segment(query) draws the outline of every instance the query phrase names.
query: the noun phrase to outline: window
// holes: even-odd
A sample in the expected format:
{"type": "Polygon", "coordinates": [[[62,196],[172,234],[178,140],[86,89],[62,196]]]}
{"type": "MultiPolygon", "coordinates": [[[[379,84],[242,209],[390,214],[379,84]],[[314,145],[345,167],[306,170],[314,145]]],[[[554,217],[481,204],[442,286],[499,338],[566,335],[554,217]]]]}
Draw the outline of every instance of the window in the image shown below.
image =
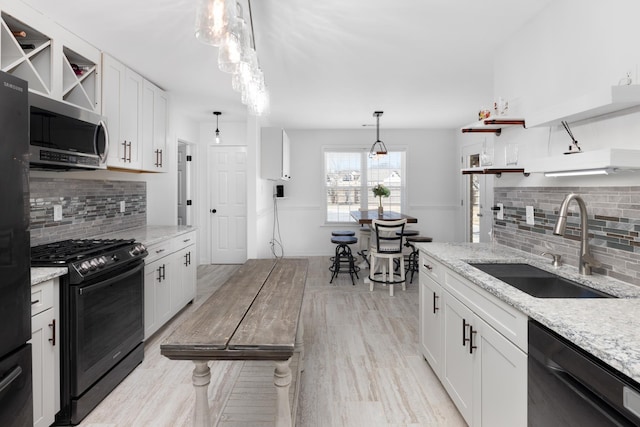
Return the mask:
{"type": "Polygon", "coordinates": [[[326,221],[331,223],[340,222],[353,222],[349,212],[363,208],[374,210],[378,208],[379,200],[372,194],[372,188],[378,184],[383,184],[391,190],[391,197],[382,199],[382,204],[385,210],[390,210],[399,212],[403,211],[403,201],[405,197],[405,151],[391,151],[386,155],[371,160],[368,156],[368,152],[353,149],[353,151],[325,151],[324,161],[326,201],[326,221]]]}

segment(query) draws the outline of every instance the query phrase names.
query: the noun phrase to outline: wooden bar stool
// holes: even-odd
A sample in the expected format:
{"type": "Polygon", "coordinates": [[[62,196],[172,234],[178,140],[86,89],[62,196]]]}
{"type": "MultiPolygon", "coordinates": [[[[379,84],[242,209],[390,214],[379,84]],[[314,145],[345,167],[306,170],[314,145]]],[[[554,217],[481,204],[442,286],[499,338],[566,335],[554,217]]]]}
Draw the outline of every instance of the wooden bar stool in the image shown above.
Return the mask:
{"type": "Polygon", "coordinates": [[[359,278],[358,273],[361,269],[355,265],[355,260],[349,245],[358,243],[358,239],[353,235],[350,236],[340,235],[338,236],[332,236],[331,242],[337,245],[335,251],[335,256],[331,258],[333,264],[328,268],[332,273],[330,283],[332,283],[333,279],[341,272],[350,274],[352,285],[355,285],[353,275],[359,278]],[[343,265],[347,268],[342,269],[343,265]]]}
{"type": "Polygon", "coordinates": [[[394,285],[402,283],[404,291],[406,289],[405,282],[404,256],[402,252],[403,236],[403,231],[406,224],[406,219],[386,221],[373,219],[372,224],[373,228],[372,239],[376,243],[371,245],[370,254],[370,272],[368,278],[370,285],[370,291],[373,291],[374,282],[382,283],[389,286],[389,290],[390,296],[394,296],[394,285]],[[400,264],[399,274],[395,274],[394,261],[398,260],[400,264]],[[380,263],[380,272],[376,271],[376,262],[380,263]],[[385,260],[389,262],[385,266],[385,260]]]}

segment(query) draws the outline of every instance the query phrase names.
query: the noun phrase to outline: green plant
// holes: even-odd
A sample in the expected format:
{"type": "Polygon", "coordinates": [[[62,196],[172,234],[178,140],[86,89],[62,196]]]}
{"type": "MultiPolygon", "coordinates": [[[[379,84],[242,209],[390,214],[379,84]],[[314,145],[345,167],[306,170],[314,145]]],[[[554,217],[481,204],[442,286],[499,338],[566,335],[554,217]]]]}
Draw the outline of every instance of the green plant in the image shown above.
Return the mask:
{"type": "Polygon", "coordinates": [[[382,207],[382,197],[386,197],[385,198],[390,196],[390,190],[382,184],[379,184],[372,188],[372,189],[374,196],[375,196],[379,198],[379,206],[382,207]]]}

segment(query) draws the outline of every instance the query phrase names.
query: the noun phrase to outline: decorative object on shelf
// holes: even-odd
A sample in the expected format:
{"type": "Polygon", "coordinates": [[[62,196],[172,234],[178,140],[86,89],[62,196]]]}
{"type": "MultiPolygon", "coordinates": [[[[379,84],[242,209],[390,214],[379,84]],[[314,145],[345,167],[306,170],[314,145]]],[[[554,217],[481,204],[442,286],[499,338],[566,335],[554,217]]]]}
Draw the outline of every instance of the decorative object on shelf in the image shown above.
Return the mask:
{"type": "Polygon", "coordinates": [[[493,165],[494,149],[493,144],[488,145],[487,142],[486,137],[483,142],[482,151],[480,155],[480,165],[483,166],[489,166],[493,165]]]}
{"type": "Polygon", "coordinates": [[[566,131],[568,133],[572,140],[573,145],[569,145],[568,151],[563,153],[566,154],[564,155],[579,153],[581,152],[581,148],[579,147],[578,142],[574,137],[570,128],[567,122],[568,121],[561,121],[561,123],[566,131]]]}
{"type": "Polygon", "coordinates": [[[497,116],[504,116],[507,114],[509,106],[507,101],[505,101],[502,97],[498,97],[498,101],[494,102],[494,115],[497,116]]]}
{"type": "Polygon", "coordinates": [[[244,20],[240,4],[232,0],[200,0],[196,15],[196,38],[208,44],[219,46],[218,64],[221,71],[233,73],[232,82],[232,88],[241,93],[241,100],[247,107],[250,114],[257,115],[267,114],[269,106],[269,93],[265,84],[264,73],[260,67],[257,55],[251,8],[251,1],[247,0],[249,14],[250,32],[244,20]]]}
{"type": "Polygon", "coordinates": [[[517,165],[518,161],[518,145],[515,143],[509,143],[505,145],[505,165],[509,166],[513,166],[517,165]]]}
{"type": "Polygon", "coordinates": [[[489,118],[491,115],[491,113],[490,109],[485,107],[481,107],[481,108],[478,115],[478,120],[481,120],[489,118]]]}
{"type": "Polygon", "coordinates": [[[221,139],[220,134],[218,123],[219,115],[220,117],[221,113],[222,112],[216,111],[212,113],[216,116],[216,121],[215,140],[216,144],[220,144],[221,143],[221,139]]]}
{"type": "Polygon", "coordinates": [[[372,188],[372,189],[374,196],[378,197],[379,199],[379,203],[378,212],[381,216],[383,213],[382,198],[384,197],[386,198],[390,196],[390,191],[387,187],[382,184],[379,184],[372,188]]]}
{"type": "Polygon", "coordinates": [[[379,119],[383,112],[384,111],[374,111],[373,115],[376,119],[377,139],[373,144],[370,150],[369,154],[369,158],[375,158],[378,156],[385,156],[388,152],[386,146],[383,141],[380,140],[379,125],[379,119]]]}

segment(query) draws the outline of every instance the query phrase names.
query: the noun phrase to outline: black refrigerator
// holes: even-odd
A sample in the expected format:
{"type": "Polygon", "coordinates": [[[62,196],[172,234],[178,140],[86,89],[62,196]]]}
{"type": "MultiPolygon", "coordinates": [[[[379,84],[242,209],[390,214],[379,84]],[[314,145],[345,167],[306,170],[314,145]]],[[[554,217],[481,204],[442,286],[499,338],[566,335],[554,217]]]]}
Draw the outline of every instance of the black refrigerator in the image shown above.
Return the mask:
{"type": "Polygon", "coordinates": [[[28,82],[0,71],[0,293],[0,426],[33,426],[32,377],[31,345],[26,343],[31,337],[30,241],[29,234],[29,159],[28,155],[29,133],[28,82]]]}

